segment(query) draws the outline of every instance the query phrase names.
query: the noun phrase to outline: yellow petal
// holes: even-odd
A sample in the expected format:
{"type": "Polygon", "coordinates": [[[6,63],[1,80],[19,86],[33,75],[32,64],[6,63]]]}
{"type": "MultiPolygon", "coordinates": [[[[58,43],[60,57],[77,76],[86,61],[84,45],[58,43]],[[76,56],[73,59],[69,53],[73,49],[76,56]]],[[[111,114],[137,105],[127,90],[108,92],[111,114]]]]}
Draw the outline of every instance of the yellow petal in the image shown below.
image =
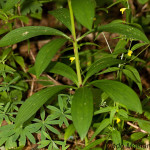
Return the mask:
{"type": "Polygon", "coordinates": [[[118,117],[116,123],[117,121],[117,124],[121,121],[118,117]]]}
{"type": "Polygon", "coordinates": [[[128,54],[126,55],[131,56],[133,52],[134,51],[129,50],[128,49],[128,54]]]}
{"type": "Polygon", "coordinates": [[[72,63],[75,59],[75,57],[70,57],[69,59],[71,62],[72,63]]]}
{"type": "Polygon", "coordinates": [[[128,8],[121,8],[120,11],[123,15],[124,11],[128,8]]]}
{"type": "Polygon", "coordinates": [[[96,18],[93,18],[93,21],[96,21],[96,18]]]}

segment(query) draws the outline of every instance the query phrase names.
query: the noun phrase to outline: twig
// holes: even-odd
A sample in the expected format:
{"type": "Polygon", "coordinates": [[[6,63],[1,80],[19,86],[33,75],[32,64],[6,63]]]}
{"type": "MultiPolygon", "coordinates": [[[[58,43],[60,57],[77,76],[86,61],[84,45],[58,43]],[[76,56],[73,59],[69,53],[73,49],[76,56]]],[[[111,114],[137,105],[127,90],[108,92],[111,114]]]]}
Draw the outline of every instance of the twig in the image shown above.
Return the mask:
{"type": "MultiPolygon", "coordinates": [[[[21,16],[21,14],[20,5],[17,7],[19,16],[21,16]]],[[[24,25],[23,21],[20,20],[22,27],[24,27],[24,25]]]]}
{"type": "Polygon", "coordinates": [[[33,75],[32,77],[31,84],[30,94],[29,92],[29,97],[33,95],[34,87],[35,83],[35,79],[33,75]]]}
{"type": "Polygon", "coordinates": [[[30,48],[30,54],[35,64],[35,56],[33,54],[32,50],[30,48]]]}
{"type": "Polygon", "coordinates": [[[130,122],[127,122],[127,124],[131,126],[141,132],[146,133],[148,133],[146,131],[135,125],[130,122]]]}
{"type": "Polygon", "coordinates": [[[107,45],[109,49],[110,53],[112,53],[112,51],[109,44],[107,39],[103,31],[102,33],[103,35],[107,45]]]}
{"type": "Polygon", "coordinates": [[[43,76],[47,76],[55,85],[62,85],[62,84],[54,79],[50,76],[46,74],[43,74],[43,76]]]}

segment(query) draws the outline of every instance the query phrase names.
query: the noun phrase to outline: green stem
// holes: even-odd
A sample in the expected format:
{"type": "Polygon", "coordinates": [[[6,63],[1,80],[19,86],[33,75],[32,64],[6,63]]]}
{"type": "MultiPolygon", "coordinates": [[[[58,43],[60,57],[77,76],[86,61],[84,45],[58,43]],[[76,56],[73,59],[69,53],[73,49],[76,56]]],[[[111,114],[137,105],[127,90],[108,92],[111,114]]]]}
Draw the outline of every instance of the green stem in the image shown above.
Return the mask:
{"type": "Polygon", "coordinates": [[[70,13],[71,25],[72,30],[73,42],[74,51],[76,66],[76,68],[78,80],[78,87],[82,86],[82,81],[80,69],[80,63],[79,58],[78,47],[76,35],[75,28],[74,18],[71,2],[71,0],[68,0],[68,4],[70,13]]]}
{"type": "MultiPolygon", "coordinates": [[[[146,47],[139,53],[132,59],[129,61],[130,62],[137,58],[140,54],[144,52],[150,45],[149,45],[146,47]]],[[[128,63],[129,62],[127,62],[127,63],[128,63]]]]}

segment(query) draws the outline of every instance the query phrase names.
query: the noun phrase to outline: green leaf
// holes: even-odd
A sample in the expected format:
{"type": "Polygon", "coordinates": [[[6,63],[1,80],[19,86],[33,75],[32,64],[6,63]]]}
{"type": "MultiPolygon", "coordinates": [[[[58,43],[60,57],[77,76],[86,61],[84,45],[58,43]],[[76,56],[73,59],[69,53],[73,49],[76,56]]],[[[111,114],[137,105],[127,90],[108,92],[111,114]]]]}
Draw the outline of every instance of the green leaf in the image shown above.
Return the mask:
{"type": "Polygon", "coordinates": [[[3,64],[0,64],[0,72],[4,72],[2,71],[7,72],[13,72],[11,73],[15,72],[15,70],[7,65],[3,64]]]}
{"type": "Polygon", "coordinates": [[[148,0],[137,0],[140,2],[138,3],[144,4],[148,2],[148,0]]]}
{"type": "Polygon", "coordinates": [[[51,62],[47,68],[46,71],[47,72],[55,73],[63,76],[66,77],[71,80],[77,85],[78,85],[78,81],[77,76],[73,69],[67,65],[63,63],[59,62],[51,62]]]}
{"type": "Polygon", "coordinates": [[[136,141],[144,137],[146,134],[145,134],[141,132],[135,132],[137,133],[133,133],[130,137],[132,141],[136,141]]]}
{"type": "Polygon", "coordinates": [[[95,113],[94,111],[94,115],[97,115],[103,113],[109,112],[114,108],[112,107],[106,106],[108,107],[100,108],[100,110],[97,110],[95,113]]]}
{"type": "Polygon", "coordinates": [[[128,66],[125,67],[128,69],[124,69],[122,70],[124,74],[136,83],[139,88],[140,91],[142,91],[142,85],[139,73],[138,72],[136,69],[136,68],[133,67],[128,65],[128,66]]]}
{"type": "Polygon", "coordinates": [[[14,30],[13,30],[4,36],[0,41],[0,47],[11,45],[12,45],[19,42],[23,41],[36,36],[43,35],[57,35],[62,36],[68,39],[70,39],[70,37],[69,37],[62,32],[58,30],[48,27],[40,26],[27,26],[25,27],[18,28],[14,30]]]}
{"type": "Polygon", "coordinates": [[[33,13],[33,14],[42,12],[42,7],[41,9],[42,5],[40,2],[41,1],[31,0],[22,0],[21,3],[21,13],[22,15],[26,15],[30,13],[30,14],[33,13]]]}
{"type": "Polygon", "coordinates": [[[128,118],[128,113],[123,109],[119,109],[118,114],[124,117],[124,118],[128,118]]]}
{"type": "Polygon", "coordinates": [[[106,138],[103,138],[96,140],[93,142],[89,144],[84,148],[81,150],[91,150],[92,147],[92,149],[93,150],[93,146],[94,147],[100,144],[106,140],[106,138]]]}
{"type": "Polygon", "coordinates": [[[91,83],[91,84],[99,88],[103,91],[107,93],[111,99],[115,101],[116,102],[120,103],[124,105],[129,109],[135,111],[139,113],[142,113],[142,108],[140,100],[136,93],[129,87],[126,85],[120,82],[111,80],[98,80],[91,83]],[[136,104],[136,108],[135,106],[136,104]]]}
{"type": "Polygon", "coordinates": [[[51,126],[47,124],[44,125],[49,129],[49,130],[55,134],[59,134],[58,135],[60,134],[58,130],[51,126]]]}
{"type": "Polygon", "coordinates": [[[104,119],[99,125],[99,126],[96,130],[92,136],[90,140],[91,141],[104,129],[110,124],[110,119],[104,119]]]}
{"type": "Polygon", "coordinates": [[[25,133],[28,138],[29,139],[31,143],[35,144],[36,142],[34,136],[28,131],[25,132],[25,133]]]}
{"type": "Polygon", "coordinates": [[[135,44],[131,49],[133,51],[137,49],[146,45],[148,44],[146,43],[137,43],[139,44],[135,44]]]}
{"type": "Polygon", "coordinates": [[[117,108],[113,107],[111,111],[110,112],[110,119],[109,117],[110,120],[111,125],[114,118],[117,111],[117,108]]]}
{"type": "Polygon", "coordinates": [[[4,50],[0,58],[2,62],[3,61],[6,59],[7,59],[7,58],[11,52],[13,50],[10,48],[8,48],[4,50]]]}
{"type": "Polygon", "coordinates": [[[117,0],[117,1],[108,6],[107,9],[108,9],[119,3],[123,2],[125,0],[117,0]]]}
{"type": "Polygon", "coordinates": [[[10,0],[7,0],[5,5],[4,6],[3,10],[6,11],[8,11],[14,7],[20,0],[12,0],[14,1],[10,0]]]}
{"type": "Polygon", "coordinates": [[[11,17],[10,16],[9,20],[18,19],[22,21],[27,24],[29,23],[29,18],[26,16],[21,16],[15,15],[11,17]]]}
{"type": "Polygon", "coordinates": [[[54,95],[60,91],[68,87],[69,86],[53,86],[48,88],[47,88],[40,91],[34,94],[26,100],[20,108],[17,115],[15,122],[16,127],[20,126],[22,124],[30,118],[31,116],[35,114],[42,105],[54,95]]]}
{"type": "Polygon", "coordinates": [[[24,146],[20,146],[18,147],[17,147],[9,149],[10,150],[20,150],[24,149],[24,146]]]}
{"type": "Polygon", "coordinates": [[[106,73],[114,72],[119,70],[119,68],[117,67],[111,67],[99,73],[98,74],[98,75],[106,73]]]}
{"type": "Polygon", "coordinates": [[[11,101],[14,101],[12,102],[17,101],[21,101],[22,97],[22,92],[18,90],[11,90],[10,95],[11,101]]]}
{"type": "Polygon", "coordinates": [[[92,121],[93,113],[93,98],[92,93],[90,89],[86,87],[82,87],[84,88],[80,88],[76,91],[72,100],[72,104],[71,111],[73,123],[82,140],[84,139],[88,131],[92,121]]]}
{"type": "Polygon", "coordinates": [[[73,124],[70,124],[66,130],[65,131],[64,138],[65,142],[69,137],[73,135],[75,131],[75,128],[73,124]]]}
{"type": "Polygon", "coordinates": [[[128,42],[128,41],[124,39],[120,39],[117,44],[115,48],[113,53],[121,49],[124,49],[128,42]]]}
{"type": "Polygon", "coordinates": [[[110,66],[123,63],[124,61],[117,59],[109,57],[105,58],[103,58],[98,60],[91,65],[85,77],[83,84],[87,81],[87,79],[98,72],[107,67],[111,67],[110,66]]]}
{"type": "Polygon", "coordinates": [[[16,142],[12,142],[13,138],[12,140],[12,136],[10,136],[7,140],[5,144],[5,148],[8,149],[10,149],[14,147],[17,147],[17,143],[16,142]]]}
{"type": "Polygon", "coordinates": [[[9,29],[7,29],[1,28],[0,31],[0,35],[5,33],[9,31],[9,29]]]}
{"type": "Polygon", "coordinates": [[[59,49],[62,47],[67,40],[65,39],[56,39],[54,40],[53,40],[43,46],[40,50],[36,58],[35,64],[35,68],[37,79],[41,74],[45,69],[46,69],[49,64],[51,60],[59,49]]]}
{"type": "MultiPolygon", "coordinates": [[[[0,13],[0,19],[6,21],[7,21],[7,17],[3,14],[5,13],[0,13]]],[[[4,27],[4,26],[3,25],[3,27],[4,27]]]]}
{"type": "Polygon", "coordinates": [[[73,11],[76,18],[81,24],[90,30],[92,29],[93,21],[95,14],[95,0],[71,0],[72,4],[73,11]]]}
{"type": "Polygon", "coordinates": [[[136,28],[125,24],[115,23],[110,23],[110,24],[99,26],[101,27],[98,27],[97,31],[101,32],[103,31],[115,33],[119,33],[119,34],[127,36],[125,37],[127,38],[132,38],[130,39],[140,40],[146,43],[150,43],[150,42],[142,31],[136,28]]]}
{"type": "Polygon", "coordinates": [[[149,134],[150,132],[150,122],[146,122],[141,120],[137,120],[140,127],[142,129],[148,132],[149,134]]]}
{"type": "Polygon", "coordinates": [[[61,9],[57,9],[53,11],[48,12],[55,17],[61,22],[71,31],[71,23],[69,10],[66,8],[59,8],[61,9]]]}
{"type": "Polygon", "coordinates": [[[26,72],[25,67],[25,65],[23,57],[19,56],[14,56],[15,61],[21,66],[24,71],[25,72],[26,72]]]}
{"type": "Polygon", "coordinates": [[[49,140],[43,140],[41,141],[37,144],[41,144],[37,147],[39,148],[42,148],[48,146],[49,145],[51,141],[49,140]]]}
{"type": "Polygon", "coordinates": [[[1,146],[7,141],[8,137],[4,137],[0,138],[0,146],[1,146]]]}
{"type": "MultiPolygon", "coordinates": [[[[115,130],[113,130],[112,133],[112,140],[114,145],[115,143],[115,146],[122,145],[121,135],[119,131],[115,130]]],[[[117,147],[117,150],[121,150],[121,147],[117,147]]]]}
{"type": "Polygon", "coordinates": [[[119,48],[121,49],[118,49],[112,53],[113,57],[113,58],[117,58],[118,55],[124,53],[126,53],[128,51],[124,48],[119,48]]]}
{"type": "Polygon", "coordinates": [[[125,68],[129,70],[133,73],[137,80],[137,81],[141,83],[141,79],[139,73],[136,68],[133,67],[129,65],[126,65],[125,68]]]}

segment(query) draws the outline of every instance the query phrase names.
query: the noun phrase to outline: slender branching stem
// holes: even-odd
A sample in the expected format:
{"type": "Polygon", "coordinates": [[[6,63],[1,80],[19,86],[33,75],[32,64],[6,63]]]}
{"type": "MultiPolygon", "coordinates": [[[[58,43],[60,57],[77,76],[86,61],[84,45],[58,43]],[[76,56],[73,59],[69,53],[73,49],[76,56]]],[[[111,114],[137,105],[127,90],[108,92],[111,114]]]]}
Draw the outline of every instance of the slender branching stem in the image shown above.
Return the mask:
{"type": "Polygon", "coordinates": [[[82,86],[82,81],[80,67],[80,63],[78,49],[78,45],[76,36],[75,27],[74,17],[71,3],[71,0],[68,0],[68,4],[70,13],[71,25],[73,39],[73,43],[74,51],[75,58],[76,68],[78,80],[78,87],[82,86]]]}

